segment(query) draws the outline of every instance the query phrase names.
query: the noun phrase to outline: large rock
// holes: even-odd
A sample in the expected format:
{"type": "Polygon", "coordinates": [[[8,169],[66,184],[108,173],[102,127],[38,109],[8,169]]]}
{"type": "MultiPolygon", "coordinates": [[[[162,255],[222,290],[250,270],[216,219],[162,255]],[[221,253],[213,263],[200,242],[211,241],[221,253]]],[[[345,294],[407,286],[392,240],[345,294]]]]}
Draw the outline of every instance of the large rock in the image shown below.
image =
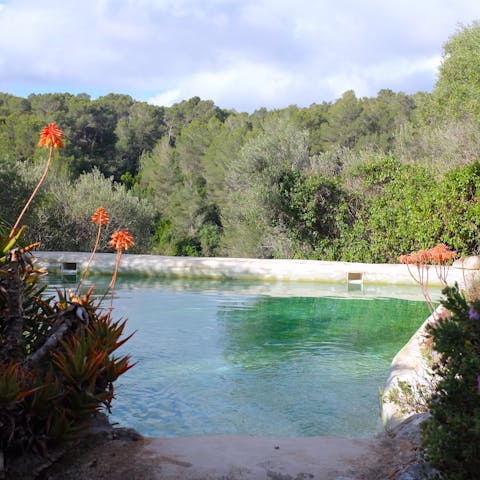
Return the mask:
{"type": "Polygon", "coordinates": [[[480,270],[480,256],[471,256],[469,257],[468,257],[456,260],[453,264],[453,268],[457,268],[461,269],[462,268],[468,270],[480,270]]]}
{"type": "Polygon", "coordinates": [[[440,317],[449,313],[441,304],[425,321],[409,341],[397,354],[392,361],[390,372],[382,399],[382,419],[386,430],[390,431],[412,416],[427,410],[422,403],[424,398],[432,387],[432,363],[434,353],[430,345],[430,340],[426,334],[426,327],[440,317]]]}
{"type": "Polygon", "coordinates": [[[456,260],[453,265],[453,267],[456,271],[461,273],[461,275],[456,274],[457,279],[459,275],[461,279],[456,281],[465,292],[467,299],[472,300],[480,297],[480,256],[471,256],[463,259],[456,260]]]}

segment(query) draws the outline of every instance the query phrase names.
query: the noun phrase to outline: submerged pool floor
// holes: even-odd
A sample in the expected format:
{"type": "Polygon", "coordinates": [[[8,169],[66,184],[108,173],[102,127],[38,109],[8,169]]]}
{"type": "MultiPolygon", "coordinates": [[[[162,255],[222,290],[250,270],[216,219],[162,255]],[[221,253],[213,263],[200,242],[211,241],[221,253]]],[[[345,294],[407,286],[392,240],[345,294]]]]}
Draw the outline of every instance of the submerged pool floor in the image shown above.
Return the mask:
{"type": "Polygon", "coordinates": [[[372,298],[357,291],[354,295],[301,297],[301,284],[294,297],[268,296],[268,286],[262,285],[262,294],[255,293],[254,283],[238,282],[169,280],[152,282],[140,282],[130,279],[118,283],[115,304],[115,316],[128,318],[128,331],[137,331],[122,349],[122,353],[129,352],[137,365],[117,381],[112,420],[133,428],[147,436],[175,436],[233,434],[264,436],[306,436],[329,435],[358,438],[371,436],[381,430],[379,392],[386,382],[391,361],[428,315],[424,302],[389,298],[372,298]]]}

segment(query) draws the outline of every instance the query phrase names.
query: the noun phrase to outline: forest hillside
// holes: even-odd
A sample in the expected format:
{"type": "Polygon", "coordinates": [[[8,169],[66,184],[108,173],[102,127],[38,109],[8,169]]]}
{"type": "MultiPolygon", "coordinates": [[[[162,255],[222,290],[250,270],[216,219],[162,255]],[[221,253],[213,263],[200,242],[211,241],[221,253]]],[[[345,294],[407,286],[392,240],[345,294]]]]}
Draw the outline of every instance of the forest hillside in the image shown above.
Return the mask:
{"type": "Polygon", "coordinates": [[[350,90],[334,101],[270,111],[262,107],[251,114],[221,109],[212,102],[195,97],[167,108],[136,101],[127,95],[111,94],[94,99],[85,94],[73,95],[68,93],[32,94],[27,99],[0,92],[0,227],[8,230],[18,213],[12,206],[21,206],[41,174],[45,159],[36,147],[37,132],[48,122],[56,122],[65,133],[65,148],[56,153],[50,177],[25,220],[29,240],[42,242],[42,249],[90,251],[93,234],[83,226],[100,204],[110,213],[110,229],[128,228],[136,239],[136,253],[180,255],[318,259],[369,262],[395,262],[399,254],[444,243],[461,254],[479,254],[480,201],[480,23],[474,23],[458,30],[444,45],[443,59],[434,91],[411,95],[381,89],[375,98],[359,98],[350,90]]]}

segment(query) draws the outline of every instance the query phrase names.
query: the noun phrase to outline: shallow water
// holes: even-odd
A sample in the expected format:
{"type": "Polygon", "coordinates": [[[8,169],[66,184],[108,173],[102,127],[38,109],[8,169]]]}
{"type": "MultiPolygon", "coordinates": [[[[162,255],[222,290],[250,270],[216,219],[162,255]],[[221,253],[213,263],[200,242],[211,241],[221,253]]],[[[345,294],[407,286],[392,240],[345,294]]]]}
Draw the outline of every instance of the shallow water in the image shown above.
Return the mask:
{"type": "Polygon", "coordinates": [[[119,282],[116,292],[115,315],[128,318],[128,331],[137,331],[121,352],[130,352],[137,365],[117,381],[112,420],[150,436],[237,434],[264,436],[301,436],[331,435],[357,438],[370,436],[381,430],[379,391],[385,385],[392,358],[428,316],[424,302],[381,297],[382,289],[370,292],[359,289],[349,293],[345,286],[335,286],[328,296],[311,296],[314,285],[220,281],[189,280],[139,281],[128,279],[119,282]],[[288,288],[296,296],[281,296],[288,288]],[[306,290],[310,296],[300,296],[306,290]]]}

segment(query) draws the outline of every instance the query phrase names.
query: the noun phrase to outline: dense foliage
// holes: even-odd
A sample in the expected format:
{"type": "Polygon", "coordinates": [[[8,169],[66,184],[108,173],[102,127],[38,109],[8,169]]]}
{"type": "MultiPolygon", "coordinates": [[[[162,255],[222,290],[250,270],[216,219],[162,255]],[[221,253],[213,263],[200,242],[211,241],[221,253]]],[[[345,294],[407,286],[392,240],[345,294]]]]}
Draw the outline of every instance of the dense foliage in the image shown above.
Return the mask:
{"type": "Polygon", "coordinates": [[[176,255],[285,257],[384,262],[395,261],[395,252],[415,250],[443,242],[461,253],[479,253],[478,177],[480,154],[480,107],[477,70],[480,24],[461,27],[446,43],[438,82],[433,92],[410,95],[382,89],[375,98],[359,98],[350,90],[335,101],[270,111],[262,108],[250,114],[221,109],[197,96],[167,108],[153,106],[124,95],[111,94],[94,100],[84,94],[31,94],[27,99],[0,93],[0,217],[11,225],[13,213],[7,206],[10,200],[15,205],[31,184],[32,161],[40,176],[44,159],[36,152],[31,133],[50,120],[62,125],[69,141],[51,168],[53,174],[29,212],[32,228],[27,235],[52,250],[89,250],[87,233],[79,227],[96,200],[114,212],[119,224],[128,225],[137,239],[136,251],[176,255]]]}
{"type": "Polygon", "coordinates": [[[424,425],[423,439],[428,461],[442,473],[442,480],[468,480],[477,478],[480,470],[480,308],[479,298],[469,303],[456,287],[448,287],[444,290],[445,298],[442,303],[452,313],[449,317],[439,319],[437,323],[429,326],[428,330],[433,340],[433,346],[440,355],[440,363],[437,372],[439,380],[436,390],[429,402],[430,415],[424,425]]]}

